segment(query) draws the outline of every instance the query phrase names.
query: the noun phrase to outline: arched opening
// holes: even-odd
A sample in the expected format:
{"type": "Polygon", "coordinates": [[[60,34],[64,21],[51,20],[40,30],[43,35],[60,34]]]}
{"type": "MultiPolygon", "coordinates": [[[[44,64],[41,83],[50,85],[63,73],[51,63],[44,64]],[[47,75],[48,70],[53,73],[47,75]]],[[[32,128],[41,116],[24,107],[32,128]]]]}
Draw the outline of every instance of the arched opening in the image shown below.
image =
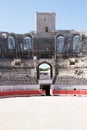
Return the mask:
{"type": "Polygon", "coordinates": [[[38,78],[41,82],[40,85],[40,89],[45,90],[45,92],[46,96],[50,96],[50,89],[51,83],[49,82],[52,78],[52,65],[48,63],[44,62],[42,63],[40,63],[37,68],[37,80],[38,78]],[[45,82],[42,82],[43,81],[45,82]]]}
{"type": "Polygon", "coordinates": [[[81,45],[80,44],[80,36],[77,34],[73,36],[73,51],[75,52],[79,52],[80,50],[81,45]]]}
{"type": "Polygon", "coordinates": [[[9,36],[8,39],[8,49],[11,50],[15,49],[15,38],[13,36],[9,36]]]}
{"type": "Polygon", "coordinates": [[[56,42],[57,46],[56,44],[57,52],[58,53],[63,53],[64,51],[64,45],[65,39],[64,41],[64,36],[58,36],[57,39],[57,44],[56,42]]]}
{"type": "Polygon", "coordinates": [[[25,36],[23,39],[23,43],[20,44],[21,50],[24,51],[28,51],[32,49],[32,40],[30,36],[25,36]]]}
{"type": "Polygon", "coordinates": [[[48,26],[45,27],[45,32],[48,32],[48,26]]]}
{"type": "Polygon", "coordinates": [[[44,62],[44,63],[39,64],[37,68],[37,79],[51,79],[52,77],[52,68],[51,64],[47,63],[44,62]]]}

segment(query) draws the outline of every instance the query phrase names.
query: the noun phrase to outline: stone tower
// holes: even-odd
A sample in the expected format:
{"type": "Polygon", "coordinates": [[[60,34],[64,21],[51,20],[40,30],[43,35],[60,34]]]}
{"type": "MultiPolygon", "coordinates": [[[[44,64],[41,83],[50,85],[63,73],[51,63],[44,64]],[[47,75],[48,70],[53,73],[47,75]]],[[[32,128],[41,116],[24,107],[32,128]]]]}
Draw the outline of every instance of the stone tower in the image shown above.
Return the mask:
{"type": "Polygon", "coordinates": [[[48,33],[46,32],[50,33],[51,32],[55,32],[55,13],[38,13],[37,11],[36,16],[36,32],[38,33],[42,33],[40,32],[44,33],[48,33]]]}

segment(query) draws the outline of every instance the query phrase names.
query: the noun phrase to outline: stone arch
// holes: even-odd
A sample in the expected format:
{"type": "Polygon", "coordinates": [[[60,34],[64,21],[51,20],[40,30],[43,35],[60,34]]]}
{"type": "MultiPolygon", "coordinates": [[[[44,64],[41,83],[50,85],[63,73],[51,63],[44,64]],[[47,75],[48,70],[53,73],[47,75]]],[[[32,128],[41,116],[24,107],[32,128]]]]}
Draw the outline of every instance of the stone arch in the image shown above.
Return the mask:
{"type": "Polygon", "coordinates": [[[15,49],[16,41],[14,36],[13,35],[9,35],[11,36],[8,36],[8,49],[11,50],[15,49]]]}
{"type": "Polygon", "coordinates": [[[74,34],[72,38],[73,48],[74,53],[75,52],[79,52],[80,50],[80,45],[81,47],[80,42],[81,38],[79,34],[74,34]]]}
{"type": "Polygon", "coordinates": [[[65,37],[62,35],[60,35],[56,37],[56,49],[57,53],[63,53],[63,50],[65,41],[65,37]]]}
{"type": "Polygon", "coordinates": [[[32,40],[31,36],[27,35],[25,35],[23,39],[23,43],[21,47],[22,47],[23,50],[31,50],[32,48],[32,40]]]}
{"type": "Polygon", "coordinates": [[[20,43],[20,47],[21,51],[30,51],[32,47],[32,37],[28,34],[24,34],[26,35],[23,35],[22,41],[20,43]]]}
{"type": "Polygon", "coordinates": [[[54,77],[53,76],[53,74],[52,65],[50,63],[46,62],[42,62],[38,64],[37,67],[37,79],[41,78],[40,77],[40,70],[39,69],[40,65],[45,64],[49,65],[50,67],[50,78],[54,77]]]}

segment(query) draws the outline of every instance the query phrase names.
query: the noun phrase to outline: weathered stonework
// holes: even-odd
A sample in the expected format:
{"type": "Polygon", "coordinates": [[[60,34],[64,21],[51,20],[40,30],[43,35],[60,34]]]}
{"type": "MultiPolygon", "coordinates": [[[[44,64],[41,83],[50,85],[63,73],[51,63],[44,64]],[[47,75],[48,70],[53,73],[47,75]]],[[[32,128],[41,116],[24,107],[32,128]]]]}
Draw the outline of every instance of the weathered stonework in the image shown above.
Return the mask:
{"type": "Polygon", "coordinates": [[[55,32],[55,13],[38,13],[37,11],[36,16],[36,32],[39,33],[44,32],[42,33],[47,32],[55,32]]]}
{"type": "Polygon", "coordinates": [[[54,79],[54,77],[60,73],[60,68],[77,68],[75,67],[83,68],[87,68],[87,33],[84,33],[73,30],[56,30],[55,25],[55,13],[36,13],[36,30],[32,32],[24,34],[19,34],[4,32],[0,32],[0,66],[2,69],[2,66],[6,67],[17,67],[22,68],[18,70],[21,70],[28,67],[28,72],[31,72],[31,75],[35,76],[37,79],[37,74],[39,73],[38,68],[39,65],[45,63],[50,65],[52,69],[52,77],[50,78],[54,79]],[[20,64],[14,62],[14,64],[12,64],[14,60],[15,59],[21,59],[21,60],[20,64]],[[64,42],[62,53],[60,50],[63,43],[64,42]],[[76,39],[74,39],[74,36],[76,36],[76,39]],[[59,41],[60,41],[60,48],[59,45],[59,41]],[[77,50],[74,50],[74,49],[76,47],[77,50]],[[60,37],[61,38],[60,40],[58,38],[60,37]],[[75,45],[75,47],[74,48],[74,43],[75,45]],[[28,41],[29,43],[26,42],[28,41]]]}

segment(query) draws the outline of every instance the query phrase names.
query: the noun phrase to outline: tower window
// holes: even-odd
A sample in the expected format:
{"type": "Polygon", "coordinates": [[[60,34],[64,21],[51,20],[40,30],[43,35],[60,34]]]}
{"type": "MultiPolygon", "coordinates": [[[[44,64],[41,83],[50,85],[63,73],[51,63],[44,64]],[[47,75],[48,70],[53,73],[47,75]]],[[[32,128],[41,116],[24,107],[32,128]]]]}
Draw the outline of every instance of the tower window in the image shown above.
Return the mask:
{"type": "Polygon", "coordinates": [[[45,32],[48,32],[48,27],[46,25],[45,30],[45,32]]]}

